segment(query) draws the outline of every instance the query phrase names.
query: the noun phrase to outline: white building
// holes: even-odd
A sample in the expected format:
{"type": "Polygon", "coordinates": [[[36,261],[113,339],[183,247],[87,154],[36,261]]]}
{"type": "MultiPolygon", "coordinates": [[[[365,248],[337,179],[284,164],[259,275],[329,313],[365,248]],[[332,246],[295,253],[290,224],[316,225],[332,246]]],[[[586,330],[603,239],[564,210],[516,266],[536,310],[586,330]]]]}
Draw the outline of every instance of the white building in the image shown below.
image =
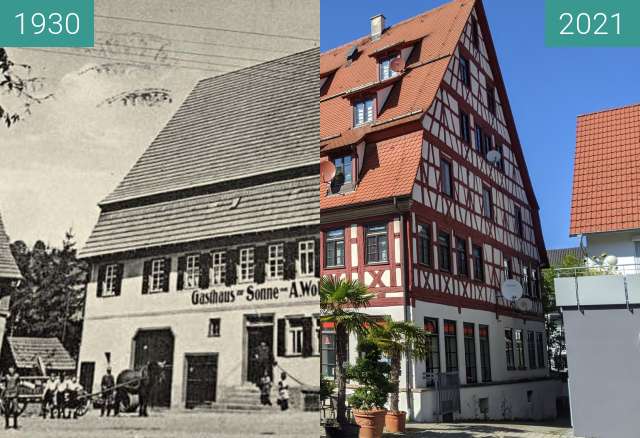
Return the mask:
{"type": "Polygon", "coordinates": [[[293,392],[318,387],[318,325],[319,303],[318,227],[317,86],[318,50],[311,50],[200,82],[119,185],[101,204],[100,219],[80,255],[92,264],[91,280],[88,284],[80,359],[80,373],[83,386],[97,390],[109,360],[116,374],[126,368],[138,368],[151,360],[167,362],[168,378],[154,400],[157,405],[187,407],[208,404],[227,407],[241,403],[259,377],[255,357],[258,345],[265,341],[278,365],[273,374],[274,381],[286,370],[293,392]]]}

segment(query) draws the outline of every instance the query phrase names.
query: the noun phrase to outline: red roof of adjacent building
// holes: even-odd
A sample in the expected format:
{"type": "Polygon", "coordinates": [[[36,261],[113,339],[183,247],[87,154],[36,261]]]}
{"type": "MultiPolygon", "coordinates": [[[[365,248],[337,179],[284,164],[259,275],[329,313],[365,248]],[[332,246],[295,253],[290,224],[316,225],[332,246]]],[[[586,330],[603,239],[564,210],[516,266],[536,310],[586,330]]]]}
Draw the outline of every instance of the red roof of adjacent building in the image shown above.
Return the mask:
{"type": "Polygon", "coordinates": [[[640,104],[603,111],[579,116],[577,120],[576,149],[575,156],[570,231],[571,235],[616,231],[640,228],[640,150],[640,104]]]}

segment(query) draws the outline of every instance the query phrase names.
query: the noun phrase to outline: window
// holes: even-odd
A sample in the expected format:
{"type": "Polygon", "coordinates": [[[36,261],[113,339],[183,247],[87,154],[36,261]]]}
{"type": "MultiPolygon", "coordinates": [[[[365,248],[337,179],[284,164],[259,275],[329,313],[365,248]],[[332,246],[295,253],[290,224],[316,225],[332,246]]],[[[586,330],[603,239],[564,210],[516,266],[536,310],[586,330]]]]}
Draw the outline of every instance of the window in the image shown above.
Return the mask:
{"type": "Polygon", "coordinates": [[[475,337],[475,328],[473,323],[464,323],[464,338],[465,360],[466,378],[468,384],[477,382],[477,369],[476,360],[475,337]]]}
{"type": "Polygon", "coordinates": [[[480,47],[479,46],[478,25],[476,18],[472,16],[471,19],[471,39],[472,45],[476,48],[480,47]]]}
{"type": "Polygon", "coordinates": [[[530,369],[536,369],[536,352],[535,335],[533,331],[529,331],[527,335],[527,344],[529,359],[529,365],[530,369]]]}
{"type": "Polygon", "coordinates": [[[485,133],[484,133],[481,146],[481,152],[480,150],[481,155],[485,158],[487,158],[488,153],[492,148],[493,150],[493,140],[491,134],[485,133]]]}
{"type": "Polygon", "coordinates": [[[209,320],[208,335],[208,337],[220,337],[220,318],[213,318],[209,320]]]}
{"type": "Polygon", "coordinates": [[[531,279],[532,287],[532,293],[536,298],[540,298],[539,277],[539,272],[537,267],[532,267],[531,270],[531,275],[532,281],[531,279]]]}
{"type": "Polygon", "coordinates": [[[521,208],[519,206],[515,206],[514,208],[515,212],[515,231],[518,236],[523,237],[524,233],[523,223],[522,212],[521,208]]]}
{"type": "Polygon", "coordinates": [[[342,157],[338,157],[333,159],[333,163],[336,169],[336,175],[333,180],[341,184],[348,183],[352,182],[352,156],[344,156],[342,157]]]}
{"type": "Polygon", "coordinates": [[[380,80],[385,80],[395,76],[399,73],[391,69],[391,63],[396,57],[396,55],[393,56],[389,57],[382,60],[379,65],[380,70],[379,73],[380,80]]]}
{"type": "Polygon", "coordinates": [[[513,265],[511,259],[510,259],[505,256],[503,260],[503,269],[504,279],[512,279],[513,277],[513,265]]]}
{"type": "Polygon", "coordinates": [[[532,296],[531,291],[531,284],[528,267],[524,266],[522,268],[522,277],[523,295],[526,296],[532,296]]]}
{"type": "Polygon", "coordinates": [[[383,263],[388,261],[388,245],[387,224],[379,224],[377,225],[368,225],[365,229],[366,253],[366,263],[383,263]]]}
{"type": "Polygon", "coordinates": [[[302,355],[303,353],[304,332],[302,324],[297,323],[297,320],[289,320],[289,339],[290,355],[302,355]]]}
{"type": "Polygon", "coordinates": [[[200,256],[201,255],[197,254],[186,256],[185,265],[184,280],[184,284],[186,288],[195,288],[199,286],[200,266],[200,256]]]}
{"type": "Polygon", "coordinates": [[[505,346],[506,360],[507,370],[511,370],[515,369],[514,348],[513,339],[513,329],[505,329],[505,346]]]}
{"type": "Polygon", "coordinates": [[[475,150],[479,153],[481,153],[482,149],[483,139],[484,137],[482,129],[480,126],[476,125],[475,130],[475,150]]]}
{"type": "Polygon", "coordinates": [[[538,358],[538,366],[539,368],[543,368],[545,367],[544,346],[544,342],[543,333],[539,332],[537,333],[536,334],[536,346],[538,358]]]}
{"type": "Polygon", "coordinates": [[[456,244],[455,249],[456,253],[457,271],[458,275],[462,276],[467,277],[469,273],[468,270],[468,261],[466,239],[457,237],[455,240],[456,244]]]}
{"type": "Polygon", "coordinates": [[[450,236],[447,232],[438,232],[438,255],[439,269],[447,272],[451,272],[451,259],[450,236]]]}
{"type": "Polygon", "coordinates": [[[462,141],[467,144],[471,144],[471,137],[470,118],[467,113],[460,111],[460,128],[462,141]]]}
{"type": "Polygon", "coordinates": [[[496,111],[496,105],[495,88],[492,86],[488,85],[487,88],[487,106],[490,112],[495,115],[496,111]]]}
{"type": "Polygon", "coordinates": [[[326,267],[335,267],[344,266],[344,229],[334,229],[326,232],[325,242],[326,252],[326,267]]]}
{"type": "Polygon", "coordinates": [[[268,246],[268,258],[267,262],[268,266],[267,274],[267,278],[271,280],[278,279],[282,279],[284,274],[284,243],[279,243],[277,244],[273,244],[268,246]]]}
{"type": "Polygon", "coordinates": [[[429,225],[418,223],[417,229],[418,231],[417,235],[418,243],[418,261],[419,263],[427,266],[431,266],[431,248],[430,229],[429,225]]]}
{"type": "Polygon", "coordinates": [[[151,262],[150,285],[150,292],[159,292],[163,291],[164,287],[165,263],[165,259],[156,259],[151,262]]]}
{"type": "Polygon", "coordinates": [[[520,370],[525,368],[525,356],[524,347],[523,330],[515,330],[515,344],[516,350],[517,366],[520,370]]]}
{"type": "Polygon", "coordinates": [[[221,285],[225,284],[226,278],[226,252],[222,251],[218,251],[216,252],[212,252],[211,257],[212,257],[211,274],[211,285],[221,285]]]}
{"type": "Polygon", "coordinates": [[[255,260],[254,253],[254,248],[244,248],[240,250],[240,263],[239,282],[249,282],[253,281],[254,277],[255,260]]]}
{"type": "Polygon", "coordinates": [[[477,245],[473,245],[472,250],[474,277],[475,280],[484,282],[485,277],[484,272],[483,250],[481,246],[477,245]]]}
{"type": "Polygon", "coordinates": [[[500,145],[501,146],[497,145],[497,140],[495,150],[499,152],[500,156],[499,160],[495,163],[495,167],[499,170],[504,173],[505,169],[504,154],[504,146],[500,145]]]}
{"type": "Polygon", "coordinates": [[[428,318],[424,317],[424,329],[427,333],[427,345],[429,349],[429,354],[426,359],[426,378],[427,386],[435,386],[435,375],[440,373],[439,333],[438,320],[433,318],[428,318]]]}
{"type": "Polygon", "coordinates": [[[441,190],[446,196],[453,197],[453,185],[451,167],[451,163],[447,160],[441,159],[440,166],[441,164],[441,190]]]}
{"type": "Polygon", "coordinates": [[[462,56],[461,55],[459,66],[459,73],[460,79],[465,86],[470,86],[471,82],[470,68],[470,64],[468,59],[462,56]]]}
{"type": "Polygon", "coordinates": [[[300,263],[300,276],[315,276],[315,243],[312,239],[308,241],[299,242],[298,247],[298,256],[300,263]]]}
{"type": "Polygon", "coordinates": [[[119,280],[118,270],[119,272],[119,265],[115,264],[110,264],[105,267],[104,281],[103,286],[102,294],[99,296],[105,297],[109,297],[118,295],[117,289],[119,280]]]}
{"type": "Polygon", "coordinates": [[[446,371],[451,372],[458,371],[457,342],[456,323],[455,321],[445,320],[444,323],[444,333],[445,349],[446,371]]]}
{"type": "Polygon", "coordinates": [[[335,332],[323,328],[321,331],[321,341],[320,345],[321,357],[321,374],[325,377],[335,377],[336,357],[335,332]]]}
{"type": "Polygon", "coordinates": [[[489,333],[489,327],[485,325],[480,325],[479,328],[480,353],[482,381],[485,382],[490,382],[492,378],[491,375],[490,354],[489,333]]]}
{"type": "Polygon", "coordinates": [[[372,122],[374,119],[374,99],[368,99],[356,103],[354,106],[354,126],[359,126],[363,124],[372,122]]]}
{"type": "Polygon", "coordinates": [[[482,191],[482,212],[483,216],[489,219],[493,219],[493,207],[491,191],[485,186],[483,186],[482,191]]]}

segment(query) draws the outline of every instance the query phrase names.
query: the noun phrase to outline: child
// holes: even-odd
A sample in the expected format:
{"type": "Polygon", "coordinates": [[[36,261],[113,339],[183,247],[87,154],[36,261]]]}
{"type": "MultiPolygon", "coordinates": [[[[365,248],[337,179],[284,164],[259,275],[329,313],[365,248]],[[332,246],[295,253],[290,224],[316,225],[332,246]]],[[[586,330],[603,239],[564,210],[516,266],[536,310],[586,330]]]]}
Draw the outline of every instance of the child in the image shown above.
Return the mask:
{"type": "Polygon", "coordinates": [[[272,383],[271,379],[269,375],[268,370],[265,370],[263,376],[260,380],[260,387],[261,401],[262,405],[267,405],[271,406],[272,404],[270,398],[270,394],[272,383]]]}
{"type": "Polygon", "coordinates": [[[56,399],[55,395],[57,388],[57,373],[51,373],[45,385],[44,390],[42,405],[42,417],[46,418],[48,410],[50,414],[50,418],[54,418],[54,409],[56,406],[56,399]]]}
{"type": "Polygon", "coordinates": [[[282,372],[280,376],[280,380],[278,383],[278,404],[282,411],[286,411],[289,406],[289,387],[286,381],[287,376],[286,372],[282,372]]]}

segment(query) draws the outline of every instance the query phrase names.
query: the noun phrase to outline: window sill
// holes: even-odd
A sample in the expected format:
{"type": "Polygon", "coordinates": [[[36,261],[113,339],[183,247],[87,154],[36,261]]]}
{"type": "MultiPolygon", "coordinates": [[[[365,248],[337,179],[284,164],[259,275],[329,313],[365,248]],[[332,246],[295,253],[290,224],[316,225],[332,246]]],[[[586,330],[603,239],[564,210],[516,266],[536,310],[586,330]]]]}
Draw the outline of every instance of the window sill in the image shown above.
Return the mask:
{"type": "Polygon", "coordinates": [[[367,262],[366,261],[365,266],[377,266],[384,265],[388,265],[391,263],[388,261],[381,261],[379,262],[367,262]]]}
{"type": "Polygon", "coordinates": [[[146,293],[149,295],[161,294],[165,293],[169,293],[171,291],[157,290],[150,290],[146,293]]]}
{"type": "Polygon", "coordinates": [[[112,295],[104,295],[98,296],[96,297],[100,299],[103,298],[115,298],[121,296],[118,294],[114,294],[112,295]]]}
{"type": "Polygon", "coordinates": [[[344,269],[345,267],[345,265],[337,265],[333,266],[325,266],[325,269],[344,269]]]}

